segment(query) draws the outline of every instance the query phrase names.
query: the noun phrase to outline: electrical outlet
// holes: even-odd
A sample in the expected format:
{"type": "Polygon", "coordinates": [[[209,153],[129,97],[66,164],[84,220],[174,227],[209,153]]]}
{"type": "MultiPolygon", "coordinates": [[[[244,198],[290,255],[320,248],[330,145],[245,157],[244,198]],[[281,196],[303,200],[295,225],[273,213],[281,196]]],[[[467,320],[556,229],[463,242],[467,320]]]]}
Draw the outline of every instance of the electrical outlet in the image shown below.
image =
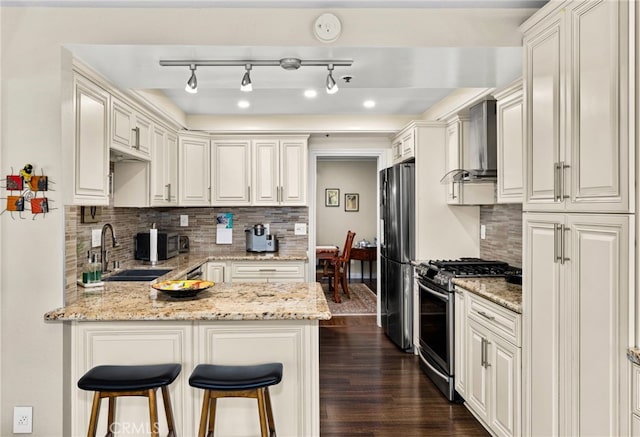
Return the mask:
{"type": "Polygon", "coordinates": [[[306,223],[295,223],[294,226],[294,235],[306,235],[307,232],[306,227],[306,223]]]}
{"type": "Polygon", "coordinates": [[[187,227],[189,224],[189,216],[187,215],[180,215],[180,226],[183,227],[187,227]]]}
{"type": "Polygon", "coordinates": [[[92,229],[91,234],[91,246],[92,248],[101,246],[101,229],[92,229]]]}
{"type": "Polygon", "coordinates": [[[480,238],[484,240],[485,238],[486,240],[486,225],[481,225],[480,228],[480,238]]]}
{"type": "Polygon", "coordinates": [[[33,407],[29,406],[14,406],[13,425],[13,434],[28,434],[32,433],[32,419],[33,407]]]}

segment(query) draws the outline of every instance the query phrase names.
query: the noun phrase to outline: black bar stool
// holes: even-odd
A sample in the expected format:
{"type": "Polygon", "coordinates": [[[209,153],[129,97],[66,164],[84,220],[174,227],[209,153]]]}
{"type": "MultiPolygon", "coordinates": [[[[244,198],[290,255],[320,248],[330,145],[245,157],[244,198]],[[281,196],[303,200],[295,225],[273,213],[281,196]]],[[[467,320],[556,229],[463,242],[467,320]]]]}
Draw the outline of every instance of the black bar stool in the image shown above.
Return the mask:
{"type": "Polygon", "coordinates": [[[190,377],[189,384],[193,387],[205,389],[198,437],[206,437],[213,437],[214,433],[216,402],[218,398],[231,397],[257,398],[261,430],[261,437],[275,437],[276,433],[268,387],[280,383],[282,376],[283,365],[279,363],[268,363],[258,365],[236,366],[201,364],[196,367],[190,377]]]}
{"type": "Polygon", "coordinates": [[[150,414],[151,437],[159,437],[159,431],[156,392],[158,388],[162,389],[164,405],[169,432],[167,437],[175,437],[175,426],[168,387],[177,377],[181,370],[181,364],[159,364],[157,365],[102,365],[93,368],[80,378],[77,385],[81,389],[95,392],[93,402],[88,433],[88,437],[95,437],[101,400],[105,398],[109,398],[107,437],[111,437],[113,433],[113,425],[115,421],[116,407],[116,398],[120,396],[142,396],[148,398],[150,414]]]}

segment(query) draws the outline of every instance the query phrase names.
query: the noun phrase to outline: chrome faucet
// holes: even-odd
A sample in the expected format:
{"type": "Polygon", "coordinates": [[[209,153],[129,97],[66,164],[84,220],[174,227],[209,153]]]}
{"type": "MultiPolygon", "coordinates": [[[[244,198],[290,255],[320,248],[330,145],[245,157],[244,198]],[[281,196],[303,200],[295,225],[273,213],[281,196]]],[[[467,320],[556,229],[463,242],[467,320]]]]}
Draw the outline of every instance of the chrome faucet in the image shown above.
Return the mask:
{"type": "Polygon", "coordinates": [[[101,233],[101,254],[102,272],[104,273],[109,272],[108,267],[108,257],[107,259],[108,252],[105,246],[105,242],[106,230],[109,229],[111,230],[112,242],[112,247],[119,247],[119,244],[116,238],[114,230],[111,224],[108,223],[103,226],[101,233]]]}

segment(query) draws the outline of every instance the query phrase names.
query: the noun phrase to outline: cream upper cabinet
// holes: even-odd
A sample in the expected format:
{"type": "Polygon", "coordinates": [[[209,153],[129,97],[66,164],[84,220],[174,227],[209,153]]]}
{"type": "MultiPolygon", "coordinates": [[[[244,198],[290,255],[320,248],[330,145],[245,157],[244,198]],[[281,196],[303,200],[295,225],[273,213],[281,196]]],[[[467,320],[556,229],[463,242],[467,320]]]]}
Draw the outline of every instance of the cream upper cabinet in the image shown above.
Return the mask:
{"type": "Polygon", "coordinates": [[[133,109],[130,105],[115,97],[111,98],[111,149],[115,151],[137,159],[146,160],[150,160],[151,149],[151,145],[153,138],[152,125],[151,120],[133,109]]]}
{"type": "Polygon", "coordinates": [[[255,138],[252,141],[253,158],[252,185],[253,192],[252,205],[276,205],[305,206],[307,202],[307,181],[308,153],[307,148],[308,136],[293,136],[291,137],[255,138]]]}
{"type": "Polygon", "coordinates": [[[251,204],[251,142],[248,138],[220,139],[213,138],[211,142],[211,169],[212,205],[217,206],[239,206],[251,204]]]}
{"type": "Polygon", "coordinates": [[[75,204],[90,205],[109,205],[109,185],[108,181],[109,165],[109,106],[110,96],[106,91],[81,75],[74,74],[73,90],[75,143],[74,150],[74,183],[73,200],[75,204]]]}
{"type": "Polygon", "coordinates": [[[534,436],[582,435],[627,435],[630,407],[628,403],[630,382],[625,352],[629,344],[629,271],[633,250],[633,218],[623,215],[526,213],[524,217],[523,346],[523,434],[534,436]]]}
{"type": "Polygon", "coordinates": [[[190,134],[180,133],[178,139],[178,162],[179,168],[178,175],[179,181],[178,186],[179,206],[208,206],[211,204],[210,153],[210,144],[209,137],[205,135],[190,134]]]}
{"type": "Polygon", "coordinates": [[[150,198],[152,206],[170,206],[177,205],[178,191],[177,175],[178,163],[178,143],[177,136],[173,133],[168,132],[163,128],[159,126],[154,126],[152,135],[151,162],[151,189],[150,198]]]}
{"type": "Polygon", "coordinates": [[[494,95],[496,102],[497,134],[497,203],[522,203],[524,190],[524,164],[523,160],[524,146],[524,122],[522,80],[520,79],[494,95]]]}
{"type": "Polygon", "coordinates": [[[394,164],[405,161],[415,157],[415,145],[414,126],[409,126],[401,131],[401,132],[392,139],[392,159],[394,164]]]}
{"type": "Polygon", "coordinates": [[[455,119],[448,122],[446,131],[445,173],[450,181],[445,184],[447,204],[456,204],[460,203],[460,184],[452,180],[451,176],[455,174],[457,170],[463,169],[463,141],[466,129],[468,129],[468,119],[457,117],[455,119]]]}
{"type": "Polygon", "coordinates": [[[527,125],[525,136],[526,160],[526,187],[524,209],[530,211],[542,210],[600,212],[632,212],[630,198],[633,194],[634,166],[629,159],[629,132],[627,127],[629,114],[628,2],[596,1],[574,1],[561,10],[554,4],[549,5],[550,14],[541,19],[536,16],[524,25],[524,76],[527,125]]]}

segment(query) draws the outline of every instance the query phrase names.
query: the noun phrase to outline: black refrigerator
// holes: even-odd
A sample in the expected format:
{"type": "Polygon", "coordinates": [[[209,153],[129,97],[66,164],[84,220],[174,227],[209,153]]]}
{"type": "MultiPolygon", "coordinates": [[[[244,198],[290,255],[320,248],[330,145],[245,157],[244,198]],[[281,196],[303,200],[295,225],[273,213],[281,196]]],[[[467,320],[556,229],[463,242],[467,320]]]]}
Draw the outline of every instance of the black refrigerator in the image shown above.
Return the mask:
{"type": "Polygon", "coordinates": [[[414,163],[401,163],[380,171],[380,206],[381,232],[380,245],[381,287],[380,291],[381,307],[381,321],[385,334],[402,350],[408,352],[413,351],[413,269],[411,262],[415,253],[414,233],[415,225],[415,208],[414,204],[415,182],[414,163]]]}

